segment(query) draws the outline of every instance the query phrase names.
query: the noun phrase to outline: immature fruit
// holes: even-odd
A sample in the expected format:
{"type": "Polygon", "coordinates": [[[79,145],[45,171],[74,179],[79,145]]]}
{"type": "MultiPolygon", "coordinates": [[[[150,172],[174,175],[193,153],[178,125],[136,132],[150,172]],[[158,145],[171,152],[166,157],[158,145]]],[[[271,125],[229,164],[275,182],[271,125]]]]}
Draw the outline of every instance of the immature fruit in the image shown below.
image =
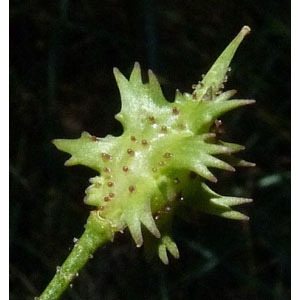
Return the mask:
{"type": "Polygon", "coordinates": [[[176,92],[175,102],[170,103],[165,99],[155,75],[149,70],[149,83],[142,84],[140,65],[136,62],[128,81],[115,67],[114,74],[121,94],[122,108],[115,118],[123,124],[124,132],[119,138],[109,135],[104,138],[97,138],[84,131],[79,139],[70,140],[58,139],[53,141],[57,148],[73,155],[65,164],[69,166],[80,164],[91,168],[99,172],[99,176],[90,179],[91,184],[86,190],[85,204],[94,206],[101,218],[110,222],[112,230],[122,232],[127,226],[138,248],[143,244],[142,224],[160,241],[157,252],[164,263],[168,263],[167,250],[175,257],[180,257],[177,247],[168,234],[168,226],[177,207],[187,205],[194,209],[228,218],[244,220],[248,217],[234,210],[230,207],[251,201],[251,199],[222,196],[214,192],[205,184],[206,180],[213,182],[218,181],[209,168],[218,168],[234,172],[234,166],[252,166],[253,164],[234,158],[233,153],[243,150],[243,146],[221,141],[216,133],[211,129],[219,124],[218,118],[225,113],[238,107],[254,103],[254,100],[228,100],[237,92],[233,90],[223,92],[224,84],[227,80],[226,74],[231,60],[238,46],[250,29],[245,25],[237,36],[224,51],[202,80],[195,85],[192,94],[176,92]]]}

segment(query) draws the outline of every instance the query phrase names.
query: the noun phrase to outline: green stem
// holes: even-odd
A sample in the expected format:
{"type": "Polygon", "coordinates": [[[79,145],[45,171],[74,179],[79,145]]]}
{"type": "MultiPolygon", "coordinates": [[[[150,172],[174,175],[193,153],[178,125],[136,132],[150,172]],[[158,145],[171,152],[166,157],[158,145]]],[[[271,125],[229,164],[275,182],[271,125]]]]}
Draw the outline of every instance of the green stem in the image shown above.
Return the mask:
{"type": "Polygon", "coordinates": [[[61,267],[57,267],[57,271],[55,275],[40,297],[36,297],[37,300],[57,300],[70,284],[72,280],[76,277],[81,269],[92,256],[93,254],[99,247],[113,238],[113,233],[110,223],[100,217],[97,211],[92,211],[85,226],[85,230],[80,239],[76,243],[72,251],[61,267]]]}

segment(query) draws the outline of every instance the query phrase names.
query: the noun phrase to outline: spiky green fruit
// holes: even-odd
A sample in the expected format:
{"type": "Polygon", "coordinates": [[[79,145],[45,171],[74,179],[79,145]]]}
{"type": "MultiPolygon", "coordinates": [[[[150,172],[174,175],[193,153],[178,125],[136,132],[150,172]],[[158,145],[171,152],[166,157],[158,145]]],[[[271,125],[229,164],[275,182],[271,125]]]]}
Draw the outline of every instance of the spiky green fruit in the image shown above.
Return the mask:
{"type": "Polygon", "coordinates": [[[243,150],[243,146],[222,141],[211,129],[221,115],[238,107],[254,103],[254,100],[229,99],[237,92],[233,90],[223,92],[224,84],[231,59],[240,43],[250,31],[250,27],[244,26],[238,35],[229,45],[201,81],[196,84],[192,93],[181,94],[178,90],[174,102],[168,102],[163,95],[160,85],[152,71],[149,71],[149,83],[142,83],[140,66],[136,62],[128,81],[115,67],[114,74],[121,94],[122,108],[115,118],[123,124],[124,132],[119,138],[109,135],[104,138],[98,138],[83,131],[81,138],[72,140],[58,139],[53,141],[57,148],[73,155],[64,165],[69,166],[80,164],[98,171],[100,175],[90,179],[91,184],[86,190],[85,203],[94,207],[102,220],[108,221],[113,232],[122,232],[128,227],[137,246],[140,247],[143,243],[142,226],[146,227],[160,242],[158,246],[159,256],[164,263],[168,263],[167,250],[175,257],[180,257],[177,247],[166,230],[176,208],[181,205],[188,205],[193,209],[229,218],[241,220],[249,219],[244,215],[233,210],[231,206],[247,203],[251,199],[222,196],[214,192],[205,184],[206,180],[213,182],[218,181],[210,169],[215,168],[234,171],[233,165],[252,166],[253,164],[234,158],[233,153],[243,150]]]}

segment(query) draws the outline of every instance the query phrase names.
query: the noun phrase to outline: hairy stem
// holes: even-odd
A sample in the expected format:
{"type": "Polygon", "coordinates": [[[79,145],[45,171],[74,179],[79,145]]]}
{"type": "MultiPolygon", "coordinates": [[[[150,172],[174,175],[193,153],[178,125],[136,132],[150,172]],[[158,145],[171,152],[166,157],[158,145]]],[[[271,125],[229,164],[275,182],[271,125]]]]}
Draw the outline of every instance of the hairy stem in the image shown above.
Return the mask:
{"type": "Polygon", "coordinates": [[[80,239],[76,242],[72,251],[62,266],[58,267],[55,275],[40,297],[34,298],[40,300],[57,300],[70,284],[72,280],[76,277],[81,269],[92,256],[93,254],[99,247],[113,238],[113,231],[111,230],[111,226],[109,222],[100,218],[97,211],[92,211],[85,226],[85,230],[80,239]]]}

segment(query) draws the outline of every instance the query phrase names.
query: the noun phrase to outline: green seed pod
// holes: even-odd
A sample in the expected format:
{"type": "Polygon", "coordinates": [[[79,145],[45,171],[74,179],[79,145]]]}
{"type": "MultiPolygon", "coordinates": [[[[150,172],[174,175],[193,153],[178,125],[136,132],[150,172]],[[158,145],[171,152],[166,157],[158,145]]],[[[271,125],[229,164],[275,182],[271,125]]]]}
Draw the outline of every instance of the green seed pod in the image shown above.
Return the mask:
{"type": "Polygon", "coordinates": [[[169,235],[167,228],[178,208],[182,205],[187,205],[194,209],[228,218],[243,220],[249,219],[244,215],[233,210],[232,206],[250,202],[251,199],[222,196],[214,192],[206,185],[205,181],[217,182],[217,179],[211,169],[216,168],[234,172],[234,166],[251,166],[255,165],[233,157],[235,153],[245,149],[239,145],[221,141],[218,135],[211,129],[219,124],[219,117],[229,111],[242,106],[254,103],[254,100],[229,99],[237,92],[233,90],[223,92],[224,84],[231,60],[242,39],[250,32],[249,26],[245,26],[220,56],[202,80],[193,86],[194,90],[191,94],[177,91],[175,101],[171,103],[166,100],[155,75],[149,70],[149,82],[144,84],[141,78],[141,70],[139,64],[135,64],[129,80],[115,68],[114,73],[121,94],[122,108],[115,118],[122,123],[124,130],[123,135],[116,137],[109,135],[104,138],[97,138],[84,131],[78,140],[57,139],[53,141],[57,148],[71,154],[71,158],[65,162],[65,166],[83,165],[98,171],[100,175],[90,179],[91,184],[86,190],[85,203],[94,207],[101,219],[109,223],[113,232],[122,232],[128,228],[138,248],[143,244],[142,227],[146,228],[151,232],[155,239],[159,239],[158,248],[158,255],[164,263],[168,263],[167,251],[176,258],[180,256],[177,247],[169,235]]]}

